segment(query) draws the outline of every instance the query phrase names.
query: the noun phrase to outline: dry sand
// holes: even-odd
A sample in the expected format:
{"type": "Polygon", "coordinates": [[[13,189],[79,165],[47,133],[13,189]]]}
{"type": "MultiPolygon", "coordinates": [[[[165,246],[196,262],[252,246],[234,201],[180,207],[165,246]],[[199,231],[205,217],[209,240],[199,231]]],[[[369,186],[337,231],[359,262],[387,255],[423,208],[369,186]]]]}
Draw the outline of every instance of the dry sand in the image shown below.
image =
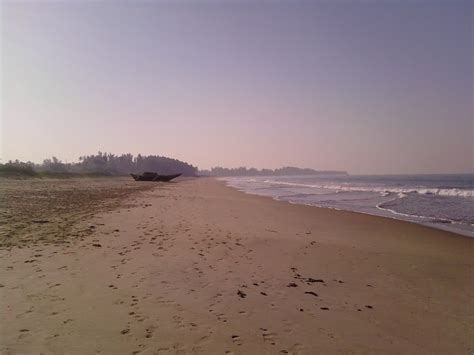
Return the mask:
{"type": "MultiPolygon", "coordinates": [[[[129,190],[126,180],[108,179],[101,188],[122,191],[112,199],[122,203],[111,203],[107,194],[88,196],[94,203],[88,213],[75,215],[70,208],[50,210],[54,203],[48,202],[43,209],[48,217],[31,215],[26,208],[12,211],[10,197],[2,213],[2,247],[0,251],[0,353],[111,354],[200,353],[206,354],[359,353],[473,354],[474,348],[474,239],[409,223],[359,214],[295,205],[240,193],[212,179],[182,179],[175,183],[136,183],[141,191],[129,190]],[[72,215],[76,216],[64,228],[57,227],[72,215]],[[47,223],[32,223],[33,218],[49,218],[47,223]],[[35,228],[41,228],[41,239],[35,237],[35,228]],[[18,222],[24,228],[12,234],[18,222]]],[[[48,193],[37,193],[45,200],[58,189],[45,182],[48,193]]],[[[75,204],[76,195],[69,193],[70,199],[62,205],[75,204]]],[[[82,198],[81,212],[89,209],[82,198]]],[[[23,183],[24,193],[35,203],[23,183]]]]}

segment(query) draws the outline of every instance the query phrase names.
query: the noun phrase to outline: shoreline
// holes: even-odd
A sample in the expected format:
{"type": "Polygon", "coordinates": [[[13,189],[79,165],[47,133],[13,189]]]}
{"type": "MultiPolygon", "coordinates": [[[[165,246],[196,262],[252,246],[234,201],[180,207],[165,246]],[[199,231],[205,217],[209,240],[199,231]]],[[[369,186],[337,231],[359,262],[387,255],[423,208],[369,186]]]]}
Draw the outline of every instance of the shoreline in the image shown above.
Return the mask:
{"type": "Polygon", "coordinates": [[[267,197],[275,201],[286,202],[292,204],[339,211],[352,212],[375,217],[386,218],[409,223],[425,226],[431,228],[448,232],[458,235],[470,238],[474,238],[474,232],[463,228],[449,227],[455,225],[459,225],[468,227],[462,223],[449,220],[449,223],[436,223],[428,221],[422,221],[422,219],[441,220],[443,218],[439,218],[424,216],[410,215],[397,212],[390,209],[375,206],[377,210],[387,212],[386,214],[376,214],[368,212],[356,211],[334,207],[316,205],[315,204],[295,202],[287,200],[280,200],[277,196],[261,195],[246,191],[230,185],[226,177],[217,177],[216,180],[224,183],[226,187],[229,187],[243,193],[254,196],[267,197]],[[396,216],[402,216],[407,218],[420,219],[420,221],[416,221],[402,218],[396,216]]]}
{"type": "MultiPolygon", "coordinates": [[[[245,194],[212,178],[192,178],[166,184],[158,183],[126,197],[118,208],[102,210],[91,218],[84,218],[74,227],[91,229],[90,233],[80,238],[69,235],[70,243],[33,244],[0,249],[0,316],[4,321],[0,326],[0,352],[7,354],[39,352],[56,353],[197,353],[216,354],[223,353],[300,354],[354,352],[361,353],[471,353],[474,349],[474,284],[474,243],[470,238],[411,223],[352,212],[285,203],[261,196],[245,194]]],[[[110,184],[126,183],[111,179],[110,184]]]]}

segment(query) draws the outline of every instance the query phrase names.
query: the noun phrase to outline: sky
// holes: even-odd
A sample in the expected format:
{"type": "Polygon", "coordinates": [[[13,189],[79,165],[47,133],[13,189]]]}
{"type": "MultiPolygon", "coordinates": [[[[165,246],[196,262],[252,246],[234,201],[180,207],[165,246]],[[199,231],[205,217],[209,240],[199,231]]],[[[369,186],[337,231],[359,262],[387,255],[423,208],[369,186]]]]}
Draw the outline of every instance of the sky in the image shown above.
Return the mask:
{"type": "Polygon", "coordinates": [[[184,160],[204,170],[214,166],[272,168],[290,165],[325,170],[344,170],[354,174],[457,173],[474,172],[473,73],[473,2],[452,0],[310,1],[40,1],[0,1],[1,86],[0,99],[0,157],[3,162],[16,159],[38,162],[53,155],[64,161],[77,161],[79,156],[99,152],[157,154],[184,160]]]}

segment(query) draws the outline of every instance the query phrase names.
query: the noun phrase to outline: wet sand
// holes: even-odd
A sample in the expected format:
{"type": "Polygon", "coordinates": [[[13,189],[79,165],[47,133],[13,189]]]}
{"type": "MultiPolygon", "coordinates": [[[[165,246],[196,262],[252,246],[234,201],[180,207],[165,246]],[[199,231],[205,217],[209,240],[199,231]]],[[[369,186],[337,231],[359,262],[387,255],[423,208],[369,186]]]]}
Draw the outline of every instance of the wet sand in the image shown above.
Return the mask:
{"type": "Polygon", "coordinates": [[[286,353],[457,353],[473,354],[474,345],[474,239],[405,222],[359,214],[290,204],[238,192],[213,179],[181,179],[175,183],[131,183],[123,179],[108,179],[87,197],[70,193],[86,181],[73,182],[60,205],[50,201],[59,187],[47,183],[34,194],[23,184],[9,188],[1,181],[0,186],[11,197],[3,197],[0,258],[0,348],[1,354],[34,353],[106,354],[209,353],[265,354],[286,353]],[[12,210],[14,195],[27,196],[30,205],[43,199],[41,212],[30,213],[26,201],[22,209],[12,210]],[[82,206],[78,214],[70,207],[76,204],[82,206]],[[51,206],[70,206],[56,209],[51,206]]]}

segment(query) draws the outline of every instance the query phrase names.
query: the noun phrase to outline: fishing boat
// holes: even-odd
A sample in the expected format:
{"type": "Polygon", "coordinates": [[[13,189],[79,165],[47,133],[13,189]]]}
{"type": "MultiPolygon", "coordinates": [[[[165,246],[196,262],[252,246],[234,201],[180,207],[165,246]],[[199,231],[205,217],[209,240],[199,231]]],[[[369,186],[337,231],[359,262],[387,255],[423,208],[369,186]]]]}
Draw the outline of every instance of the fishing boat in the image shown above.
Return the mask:
{"type": "Polygon", "coordinates": [[[153,181],[166,182],[170,181],[175,178],[181,176],[181,173],[177,174],[169,175],[159,175],[158,173],[152,172],[145,172],[141,175],[135,174],[131,174],[135,181],[153,181]]]}

